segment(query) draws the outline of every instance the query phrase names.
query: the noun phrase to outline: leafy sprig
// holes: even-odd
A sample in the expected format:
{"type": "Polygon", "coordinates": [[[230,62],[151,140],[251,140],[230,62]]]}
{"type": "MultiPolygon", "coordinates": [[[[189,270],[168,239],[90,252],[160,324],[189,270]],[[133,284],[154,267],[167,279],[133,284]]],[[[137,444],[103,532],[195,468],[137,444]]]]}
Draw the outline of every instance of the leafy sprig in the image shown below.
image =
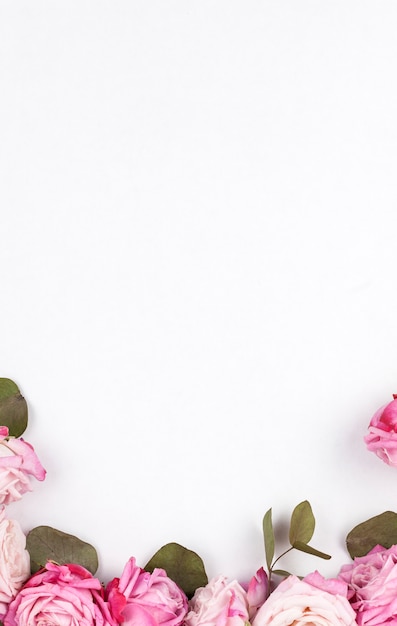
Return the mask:
{"type": "Polygon", "coordinates": [[[309,543],[314,533],[315,525],[315,520],[310,503],[306,500],[297,505],[292,512],[289,529],[289,539],[290,547],[275,558],[275,537],[272,519],[272,509],[270,508],[265,514],[263,520],[263,531],[265,547],[266,564],[267,564],[269,583],[269,593],[272,575],[289,576],[291,573],[283,569],[274,568],[281,558],[294,549],[316,556],[323,559],[330,559],[331,556],[312,547],[309,543]]]}

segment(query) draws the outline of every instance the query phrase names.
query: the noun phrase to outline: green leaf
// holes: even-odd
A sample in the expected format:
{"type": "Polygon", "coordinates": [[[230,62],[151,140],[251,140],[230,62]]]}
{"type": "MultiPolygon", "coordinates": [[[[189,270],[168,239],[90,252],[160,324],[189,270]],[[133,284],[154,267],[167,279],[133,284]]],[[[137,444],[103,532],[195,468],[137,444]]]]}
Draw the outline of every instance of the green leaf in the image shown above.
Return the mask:
{"type": "Polygon", "coordinates": [[[32,574],[36,572],[44,566],[48,560],[53,561],[61,565],[72,563],[82,565],[94,575],[98,567],[98,558],[95,548],[91,545],[74,536],[55,529],[48,526],[38,526],[28,533],[27,538],[26,547],[30,555],[31,561],[31,570],[32,574]]]}
{"type": "Polygon", "coordinates": [[[291,573],[285,570],[281,569],[275,569],[277,570],[272,570],[272,574],[274,574],[280,576],[287,577],[292,575],[291,573]]]}
{"type": "Polygon", "coordinates": [[[270,508],[265,514],[263,520],[263,531],[265,547],[266,561],[268,570],[270,570],[274,555],[275,547],[275,540],[273,527],[272,520],[272,509],[270,508]]]}
{"type": "Polygon", "coordinates": [[[346,540],[347,550],[352,558],[365,555],[375,546],[379,544],[385,548],[390,548],[392,545],[397,544],[397,513],[390,511],[386,511],[361,523],[353,528],[348,534],[346,540]]]}
{"type": "Polygon", "coordinates": [[[301,541],[298,541],[294,542],[293,547],[298,550],[318,557],[324,559],[328,560],[331,559],[331,556],[316,549],[312,547],[301,541]]]}
{"type": "Polygon", "coordinates": [[[292,547],[298,541],[307,544],[313,536],[315,525],[315,520],[310,503],[306,500],[296,506],[292,513],[289,532],[289,540],[292,547]]]}
{"type": "Polygon", "coordinates": [[[144,569],[152,573],[155,568],[161,568],[165,570],[167,574],[186,594],[190,599],[198,587],[203,587],[208,583],[208,579],[202,559],[194,552],[176,543],[168,543],[160,548],[149,561],[146,565],[144,569]]]}
{"type": "Polygon", "coordinates": [[[28,411],[27,404],[18,387],[13,381],[7,378],[0,378],[0,425],[8,427],[10,436],[17,437],[21,436],[26,429],[28,421],[28,411]]]}

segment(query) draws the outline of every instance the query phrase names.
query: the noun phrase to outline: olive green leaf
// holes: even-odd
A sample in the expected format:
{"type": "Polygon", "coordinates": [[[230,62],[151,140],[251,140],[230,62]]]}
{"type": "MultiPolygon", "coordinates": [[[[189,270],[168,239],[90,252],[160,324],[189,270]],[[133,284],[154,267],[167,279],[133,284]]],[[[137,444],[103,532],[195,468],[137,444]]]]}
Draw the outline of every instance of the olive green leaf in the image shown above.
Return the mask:
{"type": "Polygon", "coordinates": [[[346,542],[347,550],[352,558],[365,555],[375,546],[379,544],[385,548],[390,548],[392,545],[397,544],[397,513],[390,511],[385,512],[369,519],[355,526],[347,535],[346,542]]]}
{"type": "Polygon", "coordinates": [[[266,561],[268,569],[270,570],[274,555],[275,545],[275,540],[273,527],[272,520],[272,509],[270,508],[265,514],[263,520],[263,531],[265,547],[266,561]]]}
{"type": "Polygon", "coordinates": [[[310,503],[306,500],[296,506],[292,513],[289,532],[289,540],[291,545],[295,547],[296,542],[300,542],[307,544],[313,536],[315,525],[315,520],[310,503]]]}
{"type": "Polygon", "coordinates": [[[168,543],[160,548],[149,561],[146,565],[144,569],[152,573],[155,568],[161,568],[165,570],[167,574],[185,593],[190,599],[198,587],[202,587],[207,584],[208,580],[202,559],[194,552],[184,547],[177,543],[168,543]]]}
{"type": "Polygon", "coordinates": [[[8,427],[10,436],[17,437],[21,436],[27,427],[28,419],[28,411],[27,404],[18,387],[13,381],[7,378],[0,378],[0,425],[8,427]]]}
{"type": "Polygon", "coordinates": [[[295,541],[293,547],[298,550],[318,557],[324,559],[328,560],[331,559],[331,556],[312,547],[301,541],[295,541]]]}
{"type": "Polygon", "coordinates": [[[272,570],[272,573],[279,576],[287,577],[292,575],[291,573],[285,570],[281,569],[275,569],[277,570],[272,570]]]}
{"type": "Polygon", "coordinates": [[[73,563],[81,565],[94,574],[98,567],[98,558],[95,548],[91,545],[74,536],[55,529],[48,526],[38,526],[29,532],[27,536],[26,547],[30,555],[31,563],[31,570],[32,574],[36,572],[44,566],[48,560],[53,561],[61,565],[73,563]]]}

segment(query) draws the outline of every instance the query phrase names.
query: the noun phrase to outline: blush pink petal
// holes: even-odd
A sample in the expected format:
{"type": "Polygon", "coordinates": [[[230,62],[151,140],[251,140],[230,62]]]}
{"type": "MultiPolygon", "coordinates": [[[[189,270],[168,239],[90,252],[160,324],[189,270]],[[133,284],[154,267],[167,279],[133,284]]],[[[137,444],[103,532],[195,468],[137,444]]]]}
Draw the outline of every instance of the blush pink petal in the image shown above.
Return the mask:
{"type": "Polygon", "coordinates": [[[252,578],[249,583],[247,591],[247,597],[249,612],[249,619],[251,622],[253,618],[266,599],[268,594],[269,583],[267,575],[262,566],[252,578]]]}

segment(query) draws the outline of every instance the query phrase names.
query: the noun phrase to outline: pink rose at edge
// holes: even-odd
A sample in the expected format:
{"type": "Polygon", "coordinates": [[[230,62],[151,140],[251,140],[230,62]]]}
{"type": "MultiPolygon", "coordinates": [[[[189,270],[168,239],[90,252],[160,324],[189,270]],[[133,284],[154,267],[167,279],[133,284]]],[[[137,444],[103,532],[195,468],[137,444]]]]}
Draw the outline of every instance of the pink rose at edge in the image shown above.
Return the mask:
{"type": "Polygon", "coordinates": [[[26,538],[17,520],[7,519],[5,513],[5,507],[0,507],[0,619],[2,620],[7,611],[9,603],[15,596],[30,575],[30,559],[29,554],[26,549],[26,538]]]}
{"type": "Polygon", "coordinates": [[[368,429],[368,433],[364,438],[368,450],[373,452],[382,460],[387,464],[391,466],[397,467],[397,396],[393,396],[394,399],[389,403],[378,410],[371,419],[368,429]]]}
{"type": "Polygon", "coordinates": [[[32,446],[21,438],[8,438],[9,431],[7,427],[1,425],[0,430],[0,504],[8,505],[11,502],[19,500],[23,494],[32,490],[30,482],[30,477],[32,476],[41,481],[45,479],[46,471],[42,466],[32,446]]]}
{"type": "Polygon", "coordinates": [[[106,593],[109,601],[117,610],[117,615],[121,622],[127,626],[169,626],[179,626],[184,620],[188,607],[187,597],[174,581],[169,578],[163,569],[155,568],[153,573],[148,572],[136,565],[135,558],[131,557],[127,563],[120,578],[116,578],[107,586],[106,593]]]}
{"type": "Polygon", "coordinates": [[[377,545],[366,555],[362,557],[356,557],[352,563],[343,566],[338,574],[339,578],[348,584],[348,596],[352,606],[356,612],[358,626],[374,626],[397,622],[397,545],[387,549],[377,545]]]}
{"type": "Polygon", "coordinates": [[[339,585],[341,581],[333,579],[329,580],[324,579],[317,571],[301,580],[295,576],[290,576],[282,581],[259,610],[251,626],[277,626],[317,624],[324,626],[356,626],[355,614],[347,598],[347,585],[339,585]]]}
{"type": "Polygon", "coordinates": [[[48,561],[45,567],[28,580],[10,604],[7,612],[3,621],[5,626],[42,626],[46,624],[61,624],[67,626],[117,626],[117,621],[112,613],[112,607],[110,603],[104,601],[102,585],[98,579],[93,577],[89,571],[77,564],[59,565],[48,561]]]}

